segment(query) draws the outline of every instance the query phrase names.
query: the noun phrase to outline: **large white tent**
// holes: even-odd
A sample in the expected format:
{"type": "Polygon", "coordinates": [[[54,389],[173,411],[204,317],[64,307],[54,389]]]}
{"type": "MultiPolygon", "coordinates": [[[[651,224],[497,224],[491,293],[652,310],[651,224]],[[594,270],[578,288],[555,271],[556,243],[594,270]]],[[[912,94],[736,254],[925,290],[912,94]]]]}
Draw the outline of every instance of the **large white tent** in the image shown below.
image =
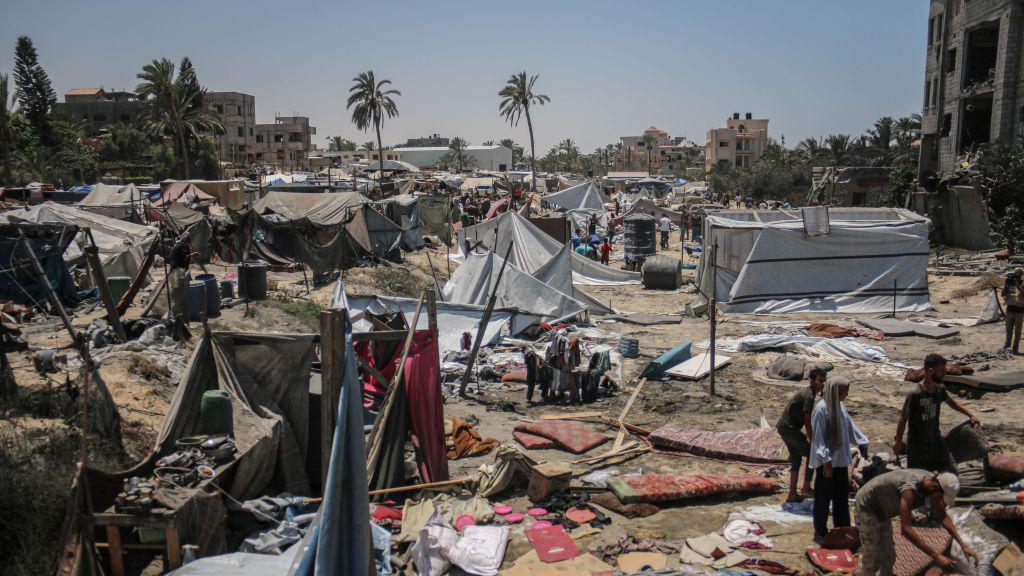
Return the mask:
{"type": "Polygon", "coordinates": [[[547,204],[568,210],[579,210],[604,211],[604,204],[611,201],[595,181],[591,180],[563,190],[542,196],[541,200],[547,204]]]}
{"type": "Polygon", "coordinates": [[[710,214],[704,221],[704,238],[697,280],[703,294],[710,295],[713,289],[721,311],[738,313],[846,312],[851,313],[877,313],[895,310],[919,312],[930,309],[927,275],[929,220],[903,209],[854,208],[829,210],[830,233],[823,235],[808,236],[799,211],[721,211],[710,214]],[[711,247],[715,249],[716,287],[712,287],[711,247]]]}

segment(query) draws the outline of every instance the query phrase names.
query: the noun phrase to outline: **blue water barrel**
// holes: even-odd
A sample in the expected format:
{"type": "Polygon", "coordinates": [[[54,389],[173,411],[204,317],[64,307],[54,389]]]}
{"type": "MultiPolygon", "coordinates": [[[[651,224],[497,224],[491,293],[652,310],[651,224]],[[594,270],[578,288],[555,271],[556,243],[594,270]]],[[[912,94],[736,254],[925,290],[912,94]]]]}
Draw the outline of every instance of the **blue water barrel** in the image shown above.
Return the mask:
{"type": "Polygon", "coordinates": [[[228,280],[221,280],[219,285],[221,298],[224,299],[230,299],[234,298],[234,286],[232,281],[228,280]]]}
{"type": "Polygon", "coordinates": [[[215,318],[220,316],[220,294],[218,289],[216,277],[212,274],[200,274],[195,277],[196,281],[204,282],[205,288],[206,312],[207,318],[215,318]]]}
{"type": "Polygon", "coordinates": [[[187,296],[188,318],[189,322],[201,320],[202,313],[206,311],[206,286],[205,282],[197,281],[193,281],[189,283],[187,296]]]}

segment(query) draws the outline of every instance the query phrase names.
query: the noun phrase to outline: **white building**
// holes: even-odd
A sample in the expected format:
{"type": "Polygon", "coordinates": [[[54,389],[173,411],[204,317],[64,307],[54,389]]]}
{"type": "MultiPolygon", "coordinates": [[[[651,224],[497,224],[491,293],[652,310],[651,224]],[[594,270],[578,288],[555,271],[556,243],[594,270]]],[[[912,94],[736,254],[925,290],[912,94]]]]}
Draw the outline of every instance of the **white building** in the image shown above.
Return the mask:
{"type": "MultiPolygon", "coordinates": [[[[501,146],[495,145],[491,146],[467,146],[465,150],[466,154],[471,160],[467,162],[465,169],[474,169],[500,171],[506,171],[513,168],[513,153],[511,149],[501,146]]],[[[402,161],[407,162],[419,168],[436,166],[439,159],[451,151],[449,147],[403,147],[392,150],[399,153],[402,161]]]]}

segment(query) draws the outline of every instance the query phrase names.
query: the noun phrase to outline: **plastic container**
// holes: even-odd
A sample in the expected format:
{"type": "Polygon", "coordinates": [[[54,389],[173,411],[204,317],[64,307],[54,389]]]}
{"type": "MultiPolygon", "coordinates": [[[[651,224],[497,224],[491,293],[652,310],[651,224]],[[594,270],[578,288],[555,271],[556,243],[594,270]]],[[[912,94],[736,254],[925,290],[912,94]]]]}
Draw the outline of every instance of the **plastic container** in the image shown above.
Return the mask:
{"type": "Polygon", "coordinates": [[[188,318],[189,322],[199,321],[206,310],[206,283],[199,281],[193,281],[189,283],[187,296],[188,318]]]}
{"type": "Polygon", "coordinates": [[[203,282],[205,286],[205,298],[206,316],[209,318],[215,318],[220,316],[220,295],[216,277],[212,274],[200,274],[195,277],[195,281],[203,282]]]}
{"type": "Polygon", "coordinates": [[[644,214],[635,214],[623,218],[624,238],[624,253],[627,263],[643,262],[647,257],[657,254],[656,233],[657,221],[651,216],[644,214]]]}
{"type": "Polygon", "coordinates": [[[641,280],[644,287],[650,289],[677,290],[682,284],[682,278],[680,270],[681,259],[659,255],[651,255],[645,260],[641,272],[641,280]]]}
{"type": "Polygon", "coordinates": [[[120,301],[120,300],[128,290],[132,281],[132,278],[124,276],[112,276],[107,278],[107,284],[113,300],[115,304],[120,301]]]}
{"type": "Polygon", "coordinates": [[[234,283],[230,280],[220,280],[219,287],[221,299],[234,299],[234,283]]]}
{"type": "Polygon", "coordinates": [[[209,390],[203,393],[200,409],[199,426],[200,433],[208,435],[221,434],[233,435],[233,420],[231,399],[227,391],[219,390],[209,390]]]}
{"type": "Polygon", "coordinates": [[[237,269],[238,279],[238,288],[239,296],[251,300],[259,300],[267,298],[267,266],[265,262],[257,261],[249,261],[239,264],[237,269]]]}

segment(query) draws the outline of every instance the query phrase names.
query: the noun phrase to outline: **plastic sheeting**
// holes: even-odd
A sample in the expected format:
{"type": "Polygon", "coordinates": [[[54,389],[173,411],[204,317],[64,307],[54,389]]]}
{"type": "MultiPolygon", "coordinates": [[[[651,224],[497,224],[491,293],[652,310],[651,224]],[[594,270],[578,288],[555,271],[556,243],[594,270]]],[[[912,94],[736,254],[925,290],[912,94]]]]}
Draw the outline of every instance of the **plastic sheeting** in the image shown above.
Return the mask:
{"type": "MultiPolygon", "coordinates": [[[[601,302],[583,290],[576,287],[573,280],[573,252],[570,244],[565,244],[550,260],[534,273],[533,277],[554,289],[586,305],[590,312],[597,314],[614,313],[612,307],[601,302]]],[[[609,271],[615,273],[614,269],[609,271]]]]}
{"type": "MultiPolygon", "coordinates": [[[[716,341],[716,349],[724,351],[756,351],[772,349],[780,349],[800,353],[805,353],[816,357],[836,359],[850,359],[868,362],[889,363],[886,353],[883,347],[863,343],[853,337],[829,338],[805,336],[792,336],[772,334],[755,334],[736,339],[720,339],[716,341]]],[[[709,342],[705,341],[698,346],[705,348],[709,347],[709,342]]]]}
{"type": "Polygon", "coordinates": [[[345,223],[350,209],[369,202],[368,198],[358,192],[324,193],[300,193],[271,191],[253,206],[253,210],[262,215],[271,212],[291,221],[304,219],[315,225],[326,226],[345,223]]]}
{"type": "Polygon", "coordinates": [[[586,210],[603,211],[605,203],[611,201],[595,181],[588,181],[583,183],[560,191],[545,195],[541,197],[542,202],[569,210],[586,210]]]}
{"type": "MultiPolygon", "coordinates": [[[[929,251],[927,219],[902,210],[860,210],[853,211],[831,210],[831,235],[805,238],[802,220],[784,211],[749,213],[756,221],[737,220],[749,214],[712,214],[705,219],[703,254],[710,254],[711,246],[717,244],[717,277],[716,296],[723,311],[741,313],[843,312],[852,313],[875,313],[892,311],[895,302],[896,311],[922,311],[930,308],[926,269],[929,251]]],[[[698,282],[705,295],[711,292],[711,258],[702,258],[698,271],[698,282]]]]}

